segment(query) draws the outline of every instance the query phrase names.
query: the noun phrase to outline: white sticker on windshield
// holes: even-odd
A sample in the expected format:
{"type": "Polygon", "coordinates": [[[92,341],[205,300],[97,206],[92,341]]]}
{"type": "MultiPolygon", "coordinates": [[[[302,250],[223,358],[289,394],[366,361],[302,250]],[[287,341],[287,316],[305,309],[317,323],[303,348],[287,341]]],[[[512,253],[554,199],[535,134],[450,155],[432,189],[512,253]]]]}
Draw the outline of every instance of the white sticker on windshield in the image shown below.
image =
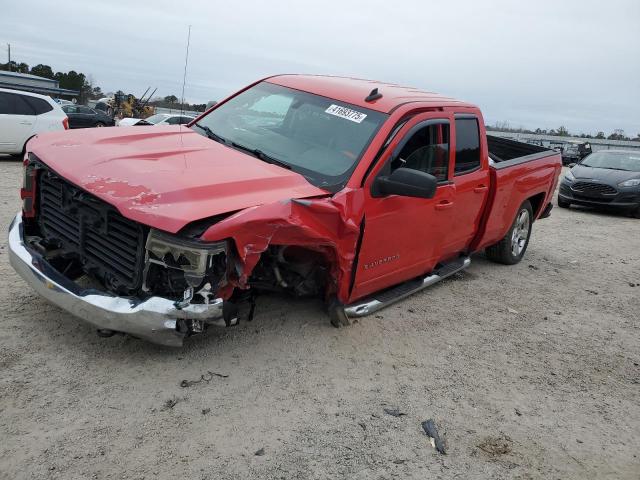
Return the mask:
{"type": "Polygon", "coordinates": [[[337,105],[333,104],[325,110],[325,114],[326,113],[346,119],[352,121],[356,123],[361,123],[365,119],[367,115],[363,113],[344,107],[337,105]]]}

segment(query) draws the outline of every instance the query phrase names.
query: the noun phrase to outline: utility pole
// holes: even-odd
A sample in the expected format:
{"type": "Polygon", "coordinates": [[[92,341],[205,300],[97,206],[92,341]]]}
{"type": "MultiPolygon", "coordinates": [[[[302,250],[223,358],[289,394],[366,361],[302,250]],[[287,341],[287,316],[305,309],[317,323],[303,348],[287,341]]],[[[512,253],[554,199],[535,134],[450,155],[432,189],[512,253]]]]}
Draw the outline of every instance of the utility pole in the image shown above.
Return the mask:
{"type": "Polygon", "coordinates": [[[11,70],[11,47],[10,43],[7,43],[8,49],[8,68],[10,72],[11,70]]]}

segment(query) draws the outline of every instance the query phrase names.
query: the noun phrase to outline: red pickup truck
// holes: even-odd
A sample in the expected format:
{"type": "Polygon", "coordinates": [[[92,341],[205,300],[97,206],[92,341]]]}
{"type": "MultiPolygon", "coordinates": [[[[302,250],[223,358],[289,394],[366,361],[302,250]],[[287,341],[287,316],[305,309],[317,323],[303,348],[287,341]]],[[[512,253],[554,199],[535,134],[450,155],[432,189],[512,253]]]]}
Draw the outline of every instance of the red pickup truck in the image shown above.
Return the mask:
{"type": "Polygon", "coordinates": [[[126,333],[165,345],[182,345],[183,337],[204,331],[210,324],[232,326],[245,316],[252,318],[256,293],[272,291],[325,298],[332,324],[343,326],[467,267],[472,253],[485,250],[488,258],[507,265],[519,262],[527,249],[533,221],[548,216],[562,161],[558,152],[486,135],[481,111],[473,105],[439,95],[385,83],[324,76],[284,75],[263,79],[226,98],[187,126],[111,128],[45,134],[30,140],[24,162],[23,208],[8,232],[12,267],[43,297],[96,326],[100,335],[126,333]]]}

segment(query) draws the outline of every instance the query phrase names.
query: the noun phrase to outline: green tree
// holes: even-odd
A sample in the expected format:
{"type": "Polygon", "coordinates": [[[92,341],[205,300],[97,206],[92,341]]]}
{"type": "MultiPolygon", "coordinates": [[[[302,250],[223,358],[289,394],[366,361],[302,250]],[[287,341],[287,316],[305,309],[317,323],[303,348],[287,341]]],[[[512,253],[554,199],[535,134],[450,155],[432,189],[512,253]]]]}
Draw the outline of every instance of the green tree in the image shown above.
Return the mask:
{"type": "Polygon", "coordinates": [[[569,133],[567,128],[563,126],[560,126],[557,130],[557,135],[560,136],[569,136],[569,133]]]}
{"type": "Polygon", "coordinates": [[[178,98],[174,95],[170,95],[165,97],[164,96],[164,101],[172,104],[177,102],[178,98]]]}
{"type": "Polygon", "coordinates": [[[594,138],[597,139],[604,139],[606,138],[604,132],[600,131],[599,131],[594,138]]]}
{"type": "Polygon", "coordinates": [[[30,73],[37,76],[50,79],[54,79],[55,75],[50,66],[41,64],[39,64],[31,68],[30,73]]]}

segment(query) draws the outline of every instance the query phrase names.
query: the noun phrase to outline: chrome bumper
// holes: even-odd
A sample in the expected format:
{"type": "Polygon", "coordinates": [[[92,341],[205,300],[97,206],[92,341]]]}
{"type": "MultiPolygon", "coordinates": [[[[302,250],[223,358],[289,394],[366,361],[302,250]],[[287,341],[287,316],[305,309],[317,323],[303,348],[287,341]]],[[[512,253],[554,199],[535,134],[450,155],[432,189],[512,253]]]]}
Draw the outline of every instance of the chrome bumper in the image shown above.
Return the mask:
{"type": "Polygon", "coordinates": [[[61,274],[36,252],[27,248],[24,241],[22,214],[17,214],[9,229],[9,253],[10,263],[19,275],[37,292],[52,303],[100,329],[127,333],[154,343],[167,346],[181,346],[185,334],[177,331],[176,326],[178,319],[202,320],[208,323],[223,318],[223,300],[218,298],[207,304],[191,304],[183,308],[177,308],[173,300],[155,296],[144,300],[134,298],[114,296],[107,292],[83,288],[61,274]]]}

